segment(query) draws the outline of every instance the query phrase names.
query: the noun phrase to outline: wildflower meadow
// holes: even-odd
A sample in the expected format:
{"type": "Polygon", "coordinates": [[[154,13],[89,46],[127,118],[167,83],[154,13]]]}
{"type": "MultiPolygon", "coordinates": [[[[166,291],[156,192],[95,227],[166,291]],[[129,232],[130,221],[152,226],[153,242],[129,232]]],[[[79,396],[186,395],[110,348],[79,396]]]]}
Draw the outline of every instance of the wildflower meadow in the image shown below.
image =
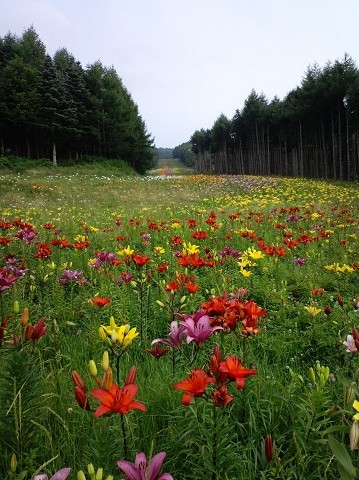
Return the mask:
{"type": "Polygon", "coordinates": [[[122,175],[113,170],[62,168],[56,170],[40,168],[26,171],[0,173],[0,477],[5,479],[102,480],[157,480],[359,479],[359,184],[268,177],[195,175],[178,169],[174,176],[160,170],[149,176],[122,175]]]}

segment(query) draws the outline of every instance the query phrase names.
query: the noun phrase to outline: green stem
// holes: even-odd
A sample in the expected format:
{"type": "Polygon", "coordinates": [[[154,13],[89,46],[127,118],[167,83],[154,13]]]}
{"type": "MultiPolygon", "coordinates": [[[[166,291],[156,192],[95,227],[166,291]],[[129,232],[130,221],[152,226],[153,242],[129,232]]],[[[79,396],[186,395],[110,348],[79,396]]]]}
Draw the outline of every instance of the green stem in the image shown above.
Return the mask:
{"type": "Polygon", "coordinates": [[[126,459],[128,459],[128,450],[126,433],[124,420],[123,415],[122,413],[120,416],[120,419],[121,424],[123,439],[124,457],[126,459]]]}
{"type": "Polygon", "coordinates": [[[213,466],[212,475],[212,480],[216,480],[217,478],[217,409],[215,404],[213,404],[213,428],[212,449],[212,468],[213,466]]]}

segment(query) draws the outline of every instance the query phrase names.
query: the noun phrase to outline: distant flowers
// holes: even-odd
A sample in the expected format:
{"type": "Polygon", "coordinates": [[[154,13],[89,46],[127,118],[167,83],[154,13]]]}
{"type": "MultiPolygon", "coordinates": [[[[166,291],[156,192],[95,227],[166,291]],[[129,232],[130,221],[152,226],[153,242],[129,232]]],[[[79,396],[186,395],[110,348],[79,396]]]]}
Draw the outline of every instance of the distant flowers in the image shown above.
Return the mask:
{"type": "Polygon", "coordinates": [[[62,286],[69,284],[75,284],[79,286],[85,285],[89,282],[88,281],[84,276],[82,271],[72,270],[65,270],[62,272],[62,276],[58,279],[58,283],[62,286]]]}

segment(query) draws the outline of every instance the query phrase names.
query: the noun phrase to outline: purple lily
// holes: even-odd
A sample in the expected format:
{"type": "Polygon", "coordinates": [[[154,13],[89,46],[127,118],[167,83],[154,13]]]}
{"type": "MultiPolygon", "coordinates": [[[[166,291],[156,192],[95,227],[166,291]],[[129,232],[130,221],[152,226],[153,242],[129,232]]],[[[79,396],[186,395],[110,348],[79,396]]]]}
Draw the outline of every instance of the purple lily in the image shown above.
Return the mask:
{"type": "Polygon", "coordinates": [[[142,452],[136,455],[134,463],[124,460],[119,460],[117,463],[118,467],[124,472],[129,480],[173,480],[173,477],[167,473],[159,474],[162,467],[166,454],[165,452],[160,452],[157,454],[147,463],[147,459],[145,454],[142,452]]]}
{"type": "Polygon", "coordinates": [[[223,330],[223,327],[217,326],[212,327],[210,323],[210,317],[206,314],[204,309],[202,309],[197,311],[194,315],[180,314],[176,314],[184,320],[180,323],[185,327],[185,331],[187,338],[187,344],[193,341],[199,346],[207,340],[215,331],[219,330],[223,330]]]}
{"type": "Polygon", "coordinates": [[[36,475],[34,478],[34,480],[66,480],[68,477],[71,471],[71,468],[65,467],[57,472],[49,479],[47,475],[45,474],[36,475]]]}
{"type": "Polygon", "coordinates": [[[174,348],[180,348],[182,344],[183,339],[186,337],[185,326],[181,324],[178,325],[178,321],[172,321],[170,327],[170,332],[167,339],[159,338],[155,339],[150,343],[153,345],[157,343],[161,343],[167,346],[174,348]]]}

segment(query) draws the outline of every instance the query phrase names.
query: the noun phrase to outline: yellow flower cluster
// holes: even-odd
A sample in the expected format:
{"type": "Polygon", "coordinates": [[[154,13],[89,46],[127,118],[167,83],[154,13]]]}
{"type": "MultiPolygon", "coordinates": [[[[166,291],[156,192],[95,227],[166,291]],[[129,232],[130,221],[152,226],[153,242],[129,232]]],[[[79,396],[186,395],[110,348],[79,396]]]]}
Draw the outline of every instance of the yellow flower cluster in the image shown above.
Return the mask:
{"type": "Polygon", "coordinates": [[[132,342],[139,334],[137,331],[136,327],[130,328],[129,324],[120,325],[120,326],[117,325],[113,316],[110,316],[110,324],[106,326],[102,324],[99,329],[99,336],[105,343],[110,344],[115,344],[121,347],[121,350],[125,350],[129,347],[132,342]]]}
{"type": "Polygon", "coordinates": [[[325,266],[326,269],[332,271],[333,271],[336,273],[351,273],[355,270],[353,268],[346,264],[341,265],[338,263],[333,263],[333,264],[325,266]]]}

